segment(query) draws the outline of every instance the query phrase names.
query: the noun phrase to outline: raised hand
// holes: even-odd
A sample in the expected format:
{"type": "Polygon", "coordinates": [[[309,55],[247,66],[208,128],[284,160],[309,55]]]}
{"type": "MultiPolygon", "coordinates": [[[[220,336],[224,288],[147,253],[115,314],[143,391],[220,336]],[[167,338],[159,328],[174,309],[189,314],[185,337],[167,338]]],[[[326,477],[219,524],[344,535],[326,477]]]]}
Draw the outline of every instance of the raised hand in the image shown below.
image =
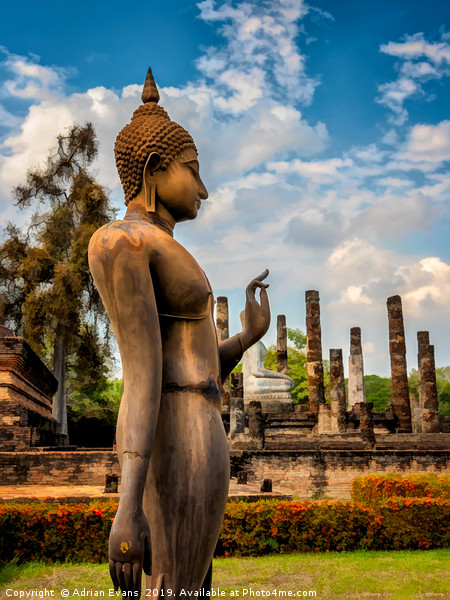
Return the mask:
{"type": "Polygon", "coordinates": [[[115,591],[120,587],[122,593],[137,592],[134,598],[140,598],[141,591],[142,569],[149,575],[151,574],[151,555],[150,532],[147,520],[140,507],[133,512],[125,514],[120,507],[114,520],[109,539],[109,568],[115,591]]]}
{"type": "Polygon", "coordinates": [[[245,350],[262,338],[269,328],[270,322],[270,310],[266,288],[270,286],[262,282],[269,273],[268,268],[265,271],[251,281],[246,289],[245,322],[244,330],[240,337],[245,350]],[[260,304],[256,299],[255,293],[257,289],[260,289],[260,304]]]}

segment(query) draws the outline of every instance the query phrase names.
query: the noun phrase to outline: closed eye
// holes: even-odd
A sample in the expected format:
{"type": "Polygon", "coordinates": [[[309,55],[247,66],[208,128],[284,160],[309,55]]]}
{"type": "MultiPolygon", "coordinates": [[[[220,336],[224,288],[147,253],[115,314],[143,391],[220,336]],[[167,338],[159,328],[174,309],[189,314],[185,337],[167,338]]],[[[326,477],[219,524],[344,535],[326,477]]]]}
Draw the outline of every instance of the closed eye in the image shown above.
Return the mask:
{"type": "Polygon", "coordinates": [[[184,163],[192,172],[193,173],[195,178],[197,179],[199,176],[199,166],[198,161],[194,160],[196,161],[192,161],[184,163]]]}

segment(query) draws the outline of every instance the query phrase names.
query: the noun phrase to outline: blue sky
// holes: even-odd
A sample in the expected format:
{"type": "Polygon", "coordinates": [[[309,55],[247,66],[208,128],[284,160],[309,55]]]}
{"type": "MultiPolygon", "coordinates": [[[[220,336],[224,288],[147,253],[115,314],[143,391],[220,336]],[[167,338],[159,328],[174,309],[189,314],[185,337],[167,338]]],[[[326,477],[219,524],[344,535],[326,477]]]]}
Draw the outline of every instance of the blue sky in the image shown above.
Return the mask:
{"type": "MultiPolygon", "coordinates": [[[[286,313],[288,326],[304,328],[304,290],[318,289],[321,295],[324,359],[330,347],[348,351],[350,326],[362,327],[366,373],[389,373],[386,297],[398,293],[403,297],[409,368],[416,367],[416,330],[429,328],[439,366],[450,364],[449,305],[450,290],[449,211],[450,111],[450,9],[447,2],[322,0],[308,4],[299,0],[246,1],[204,0],[198,4],[171,0],[161,3],[104,1],[63,4],[51,0],[4,6],[0,28],[0,202],[2,221],[24,222],[25,215],[17,214],[10,199],[10,189],[22,180],[27,169],[43,160],[56,135],[74,122],[93,121],[101,144],[95,169],[99,180],[109,188],[116,206],[122,207],[122,196],[114,166],[112,149],[115,137],[137,106],[147,67],[151,65],[161,92],[161,102],[172,117],[190,130],[198,146],[202,176],[211,195],[195,222],[178,225],[175,233],[203,266],[217,294],[229,295],[233,330],[237,330],[245,283],[268,266],[273,315],[286,313]]],[[[264,341],[269,344],[276,338],[273,326],[264,341]]]]}

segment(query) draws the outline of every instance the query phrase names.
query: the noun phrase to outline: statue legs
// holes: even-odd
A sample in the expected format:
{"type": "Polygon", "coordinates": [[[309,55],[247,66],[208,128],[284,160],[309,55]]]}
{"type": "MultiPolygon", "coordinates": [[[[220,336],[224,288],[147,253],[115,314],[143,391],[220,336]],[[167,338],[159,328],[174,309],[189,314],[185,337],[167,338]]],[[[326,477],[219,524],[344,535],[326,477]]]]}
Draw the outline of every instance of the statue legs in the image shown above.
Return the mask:
{"type": "Polygon", "coordinates": [[[147,577],[147,588],[155,589],[162,575],[164,579],[164,590],[172,590],[172,597],[177,598],[182,590],[194,592],[211,585],[211,560],[220,530],[228,494],[229,476],[229,451],[220,411],[220,398],[207,398],[201,394],[192,392],[163,393],[154,447],[151,458],[144,499],[144,511],[149,522],[152,542],[152,576],[147,577]]]}

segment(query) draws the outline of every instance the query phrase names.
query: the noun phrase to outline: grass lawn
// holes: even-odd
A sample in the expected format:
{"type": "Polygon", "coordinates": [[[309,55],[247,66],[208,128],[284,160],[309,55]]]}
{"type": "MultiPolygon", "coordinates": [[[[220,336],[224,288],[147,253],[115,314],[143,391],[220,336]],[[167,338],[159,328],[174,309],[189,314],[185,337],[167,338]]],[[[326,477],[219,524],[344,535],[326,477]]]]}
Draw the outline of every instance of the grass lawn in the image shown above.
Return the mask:
{"type": "MultiPolygon", "coordinates": [[[[341,600],[371,599],[394,600],[417,600],[450,599],[450,549],[418,552],[358,552],[344,553],[281,555],[259,558],[234,558],[218,559],[214,560],[213,588],[226,593],[218,598],[247,598],[314,597],[320,600],[336,599],[341,600]],[[307,594],[314,591],[317,595],[307,594]]],[[[33,592],[28,598],[39,598],[38,591],[53,590],[53,595],[47,597],[72,599],[99,597],[112,598],[107,565],[86,565],[62,564],[50,566],[39,563],[29,563],[22,565],[7,565],[0,572],[0,599],[19,598],[19,591],[25,592],[22,598],[27,598],[26,592],[33,592]],[[70,590],[69,596],[60,595],[63,589],[70,590]]]]}

